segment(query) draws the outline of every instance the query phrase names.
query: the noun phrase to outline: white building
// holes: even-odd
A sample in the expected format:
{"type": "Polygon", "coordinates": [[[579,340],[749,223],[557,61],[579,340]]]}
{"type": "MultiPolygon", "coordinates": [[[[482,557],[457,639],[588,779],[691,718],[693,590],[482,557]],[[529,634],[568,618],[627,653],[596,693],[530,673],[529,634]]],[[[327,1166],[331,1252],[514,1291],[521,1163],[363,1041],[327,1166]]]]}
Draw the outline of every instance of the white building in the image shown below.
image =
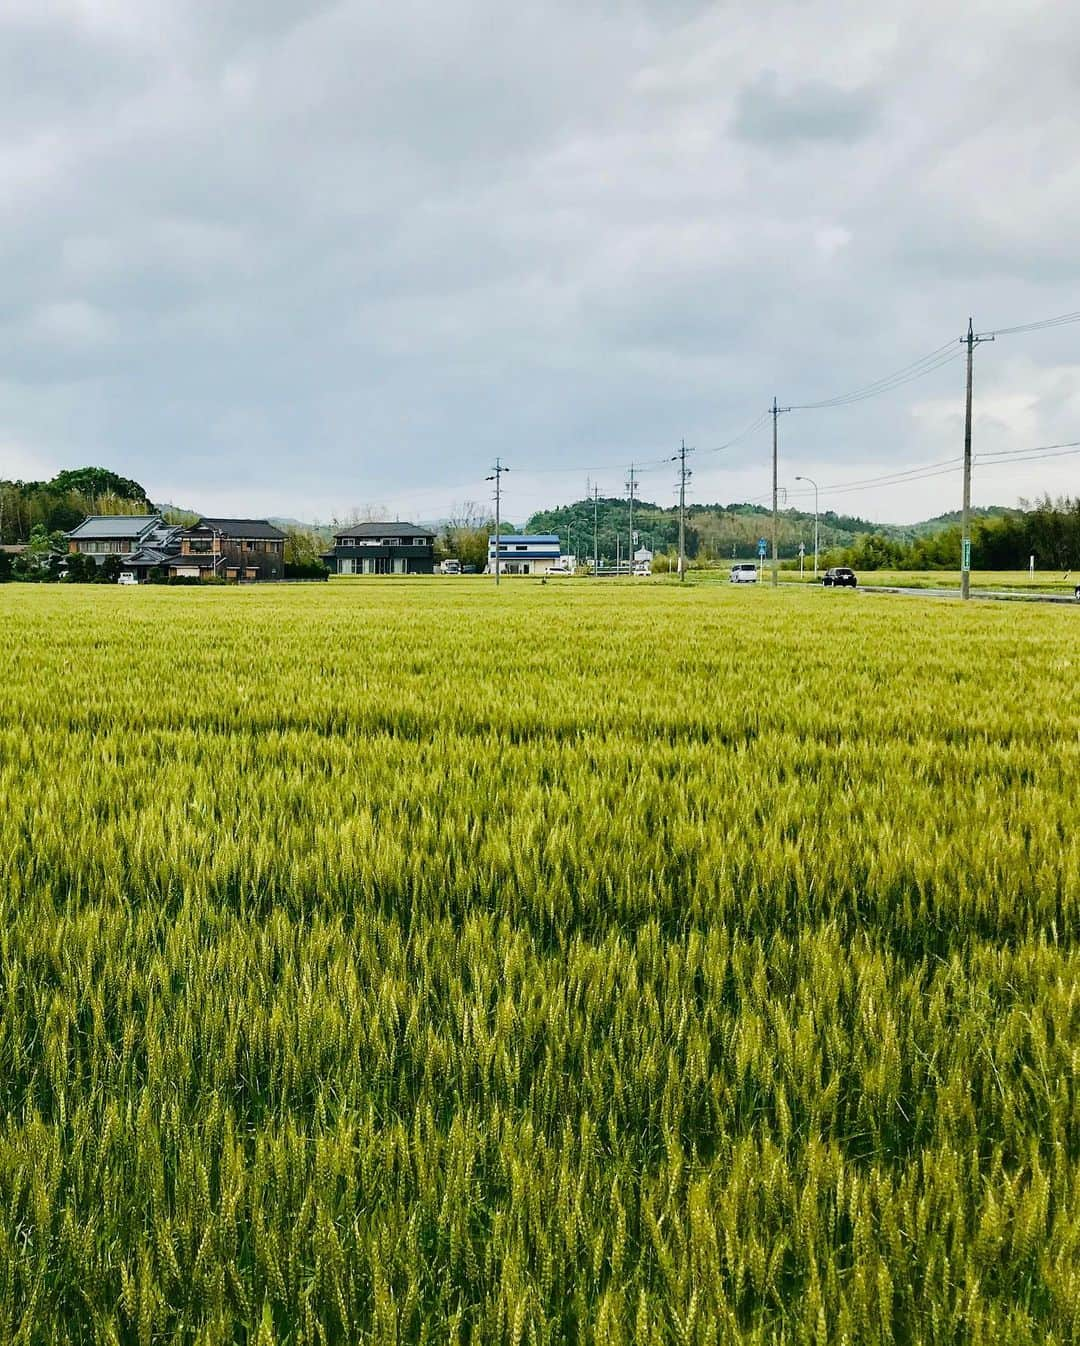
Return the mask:
{"type": "MultiPolygon", "coordinates": [[[[530,535],[504,534],[499,537],[499,566],[501,575],[545,575],[553,571],[565,573],[567,568],[562,557],[560,540],[557,534],[530,535]]],[[[496,559],[494,535],[489,537],[488,558],[488,571],[493,574],[496,559]]]]}

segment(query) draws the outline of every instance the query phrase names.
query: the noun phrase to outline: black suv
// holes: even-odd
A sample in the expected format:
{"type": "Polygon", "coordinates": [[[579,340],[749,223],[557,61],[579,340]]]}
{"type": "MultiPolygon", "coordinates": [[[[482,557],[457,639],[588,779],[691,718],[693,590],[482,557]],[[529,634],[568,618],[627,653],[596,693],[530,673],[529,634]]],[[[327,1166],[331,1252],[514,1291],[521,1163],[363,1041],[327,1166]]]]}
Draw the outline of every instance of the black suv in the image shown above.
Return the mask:
{"type": "Polygon", "coordinates": [[[833,567],[825,571],[822,582],[824,586],[842,587],[844,586],[853,588],[857,586],[857,579],[855,574],[851,569],[844,567],[833,567]]]}

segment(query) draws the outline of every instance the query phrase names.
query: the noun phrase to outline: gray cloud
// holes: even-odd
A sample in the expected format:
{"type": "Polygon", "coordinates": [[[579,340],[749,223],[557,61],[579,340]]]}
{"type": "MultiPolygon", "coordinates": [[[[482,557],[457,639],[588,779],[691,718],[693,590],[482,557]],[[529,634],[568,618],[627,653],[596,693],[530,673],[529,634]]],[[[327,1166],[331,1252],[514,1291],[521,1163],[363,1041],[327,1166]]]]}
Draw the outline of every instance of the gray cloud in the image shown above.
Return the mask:
{"type": "Polygon", "coordinates": [[[788,89],[782,88],[775,72],[765,71],[739,91],[732,125],[737,136],[751,143],[780,146],[809,141],[853,142],[864,138],[877,126],[879,119],[878,101],[873,92],[865,88],[846,90],[816,79],[799,83],[788,89]]]}
{"type": "MultiPolygon", "coordinates": [[[[869,381],[957,335],[971,311],[984,327],[1080,307],[1068,241],[1080,230],[1080,172],[1073,160],[1080,116],[1071,95],[1080,52],[1077,20],[1056,0],[986,5],[978,47],[968,45],[938,6],[917,0],[898,24],[851,0],[731,8],[705,3],[567,3],[407,0],[400,4],[151,0],[10,0],[0,20],[0,74],[15,93],[0,112],[0,470],[35,474],[94,460],[141,479],[154,494],[209,509],[319,515],[369,499],[436,514],[464,495],[479,496],[494,452],[515,464],[511,513],[582,492],[586,473],[614,491],[630,458],[653,461],[685,436],[699,448],[694,487],[707,499],[759,494],[769,485],[765,437],[726,457],[704,452],[747,423],[772,397],[810,401],[869,381]]],[[[785,470],[837,481],[951,453],[960,385],[953,366],[884,400],[784,422],[785,470]]],[[[1010,447],[1009,435],[1070,440],[1075,401],[1063,393],[1080,361],[1080,328],[980,353],[983,447],[1010,447]],[[1041,389],[1033,411],[1020,397],[1026,386],[1041,389]]],[[[924,503],[910,495],[852,502],[898,518],[924,503]]],[[[670,500],[669,472],[644,480],[645,494],[670,500]]],[[[1035,494],[1019,477],[994,494],[1035,494]]]]}

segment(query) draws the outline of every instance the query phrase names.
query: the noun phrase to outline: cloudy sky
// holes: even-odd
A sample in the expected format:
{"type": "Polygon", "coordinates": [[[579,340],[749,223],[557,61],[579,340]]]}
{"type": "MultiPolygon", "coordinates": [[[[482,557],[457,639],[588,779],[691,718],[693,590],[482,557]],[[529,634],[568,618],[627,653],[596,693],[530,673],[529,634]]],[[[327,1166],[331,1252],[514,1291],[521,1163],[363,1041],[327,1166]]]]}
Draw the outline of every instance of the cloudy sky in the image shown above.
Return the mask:
{"type": "MultiPolygon", "coordinates": [[[[689,0],[5,0],[0,10],[0,476],[40,477],[92,462],[138,478],[155,497],[210,511],[320,518],[371,505],[423,519],[486,496],[485,472],[497,453],[509,464],[508,515],[583,496],[587,480],[618,495],[630,461],[643,462],[642,496],[671,504],[675,471],[663,461],[683,438],[695,448],[692,498],[705,501],[762,497],[770,488],[770,437],[765,423],[725,452],[711,452],[749,425],[772,400],[801,404],[857,389],[959,338],[971,313],[980,331],[1080,310],[1080,14],[1069,0],[705,4],[689,0]]],[[[817,478],[825,507],[903,521],[958,506],[959,475],[843,491],[848,484],[961,453],[964,367],[959,358],[878,398],[781,418],[781,480],[799,505],[797,473],[817,478]]],[[[976,453],[1080,440],[1080,324],[1000,339],[976,352],[976,453]]],[[[976,467],[974,498],[985,503],[1075,489],[1080,456],[976,467]]]]}

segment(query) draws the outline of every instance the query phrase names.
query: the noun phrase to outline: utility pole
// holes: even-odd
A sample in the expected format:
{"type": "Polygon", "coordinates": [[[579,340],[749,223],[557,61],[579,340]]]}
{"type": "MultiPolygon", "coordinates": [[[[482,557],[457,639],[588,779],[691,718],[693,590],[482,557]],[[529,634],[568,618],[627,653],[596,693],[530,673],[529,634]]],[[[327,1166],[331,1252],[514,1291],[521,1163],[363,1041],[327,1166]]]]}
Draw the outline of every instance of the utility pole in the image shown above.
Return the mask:
{"type": "Polygon", "coordinates": [[[688,451],[683,438],[677,458],[679,465],[679,574],[680,582],[685,582],[685,489],[690,473],[686,466],[686,459],[688,451]]]}
{"type": "Polygon", "coordinates": [[[774,588],[778,586],[778,428],[778,415],[790,411],[791,407],[779,407],[775,396],[771,412],[773,421],[772,454],[772,570],[771,583],[774,588]]]}
{"type": "Polygon", "coordinates": [[[593,553],[594,568],[593,572],[594,578],[598,576],[598,526],[597,522],[598,516],[598,486],[593,486],[592,498],[594,518],[593,541],[594,542],[593,553]]]}
{"type": "Polygon", "coordinates": [[[632,463],[629,470],[629,478],[627,484],[629,495],[629,542],[630,572],[633,577],[634,540],[633,535],[633,505],[636,482],[635,469],[632,463]]]}
{"type": "Polygon", "coordinates": [[[963,474],[961,581],[961,600],[968,600],[970,596],[970,571],[971,549],[970,520],[970,498],[972,459],[972,400],[973,378],[973,352],[976,345],[987,340],[994,340],[994,334],[974,335],[972,320],[969,316],[968,334],[960,340],[967,345],[966,364],[966,395],[963,474]]]}
{"type": "Polygon", "coordinates": [[[500,574],[500,560],[501,544],[500,540],[501,526],[501,475],[509,471],[508,467],[501,465],[501,460],[498,456],[491,474],[485,480],[495,482],[495,531],[494,564],[495,585],[499,586],[500,574]]]}

